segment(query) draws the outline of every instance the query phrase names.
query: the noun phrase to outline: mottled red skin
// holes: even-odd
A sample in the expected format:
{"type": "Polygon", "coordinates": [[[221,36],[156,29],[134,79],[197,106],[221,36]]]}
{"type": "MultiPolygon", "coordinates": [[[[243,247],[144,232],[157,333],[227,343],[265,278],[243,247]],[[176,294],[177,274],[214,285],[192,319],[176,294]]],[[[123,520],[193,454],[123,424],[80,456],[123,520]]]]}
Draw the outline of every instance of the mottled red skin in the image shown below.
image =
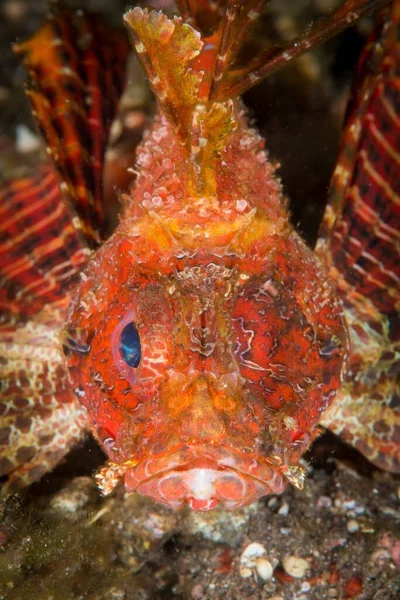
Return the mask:
{"type": "Polygon", "coordinates": [[[73,385],[82,404],[87,408],[92,427],[112,461],[126,471],[125,486],[156,496],[140,483],[157,473],[184,467],[228,469],[229,457],[234,456],[237,471],[249,473],[258,483],[245,498],[237,499],[234,490],[229,498],[238,505],[253,501],[258,495],[281,491],[306,448],[316,435],[320,413],[330,403],[339,385],[345,342],[340,306],[334,302],[333,289],[318,261],[289,225],[285,204],[272,168],[261,151],[262,141],[247,126],[242,115],[240,129],[231,137],[217,181],[221,193],[216,206],[205,205],[203,219],[180,204],[185,166],[165,121],[157,121],[139,153],[138,164],[146,163],[129,198],[119,227],[88,265],[67,327],[69,337],[90,348],[87,353],[72,353],[68,363],[73,385]],[[126,365],[119,355],[118,344],[121,328],[133,319],[141,337],[142,359],[137,370],[126,365]],[[122,463],[139,464],[134,474],[122,463]],[[237,201],[245,197],[246,203],[237,210],[237,201]]]}

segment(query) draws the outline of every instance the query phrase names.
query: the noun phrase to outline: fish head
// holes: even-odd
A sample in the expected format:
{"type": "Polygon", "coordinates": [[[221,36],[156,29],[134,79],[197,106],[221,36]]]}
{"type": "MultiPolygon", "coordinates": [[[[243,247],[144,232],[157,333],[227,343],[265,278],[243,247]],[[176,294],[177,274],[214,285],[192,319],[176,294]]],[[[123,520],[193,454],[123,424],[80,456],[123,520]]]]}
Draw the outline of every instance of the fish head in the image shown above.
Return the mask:
{"type": "Polygon", "coordinates": [[[289,480],[301,488],[303,473],[298,461],[318,432],[317,425],[320,413],[332,399],[338,387],[343,356],[343,329],[339,307],[327,301],[329,283],[313,275],[306,285],[292,273],[279,272],[266,264],[260,274],[228,261],[207,260],[165,273],[139,265],[127,270],[117,259],[122,254],[113,248],[114,263],[110,271],[109,254],[104,254],[90,265],[72,310],[66,332],[70,348],[68,363],[71,380],[78,399],[87,409],[91,428],[112,462],[100,474],[100,486],[107,492],[122,478],[127,491],[136,491],[174,509],[186,504],[196,510],[209,510],[220,504],[229,510],[243,506],[264,495],[280,493],[289,480]]]}

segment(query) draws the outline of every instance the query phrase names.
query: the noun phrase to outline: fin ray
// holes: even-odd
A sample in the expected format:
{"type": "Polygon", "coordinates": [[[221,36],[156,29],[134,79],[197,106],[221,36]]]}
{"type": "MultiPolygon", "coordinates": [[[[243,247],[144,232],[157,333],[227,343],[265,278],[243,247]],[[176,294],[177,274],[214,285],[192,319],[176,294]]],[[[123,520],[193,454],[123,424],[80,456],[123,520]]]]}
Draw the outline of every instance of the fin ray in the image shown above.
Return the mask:
{"type": "Polygon", "coordinates": [[[87,246],[81,222],[60,191],[56,176],[50,166],[42,166],[34,177],[26,177],[19,180],[7,182],[0,186],[0,310],[3,320],[23,319],[35,314],[47,304],[59,303],[64,304],[67,291],[76,283],[79,271],[87,261],[91,253],[87,246]]]}
{"type": "Polygon", "coordinates": [[[5,493],[12,492],[37,480],[46,472],[52,469],[69,450],[71,444],[80,439],[86,426],[86,412],[78,403],[70,387],[61,348],[61,340],[59,332],[65,318],[67,307],[61,309],[54,306],[50,310],[48,306],[26,323],[3,324],[0,328],[0,368],[2,387],[0,403],[0,476],[6,479],[1,491],[5,493]]]}
{"type": "Polygon", "coordinates": [[[124,81],[126,62],[129,50],[127,41],[120,34],[106,28],[99,19],[78,13],[74,14],[55,6],[49,19],[33,37],[26,42],[16,46],[16,51],[21,54],[29,75],[28,92],[34,112],[46,141],[49,153],[60,176],[63,187],[73,202],[75,210],[81,219],[89,245],[94,248],[105,235],[106,227],[102,195],[102,182],[104,155],[111,123],[115,114],[124,81]]]}

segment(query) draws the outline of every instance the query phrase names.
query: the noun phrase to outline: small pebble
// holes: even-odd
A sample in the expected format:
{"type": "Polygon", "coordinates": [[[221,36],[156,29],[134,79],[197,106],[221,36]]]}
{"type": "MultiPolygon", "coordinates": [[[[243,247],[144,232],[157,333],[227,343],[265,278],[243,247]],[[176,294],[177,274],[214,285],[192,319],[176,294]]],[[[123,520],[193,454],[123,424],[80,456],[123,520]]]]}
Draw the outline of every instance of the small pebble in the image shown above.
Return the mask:
{"type": "Polygon", "coordinates": [[[239,573],[242,578],[250,578],[255,570],[259,577],[265,581],[271,578],[273,573],[273,567],[269,560],[266,557],[266,549],[261,543],[253,542],[246,547],[242,553],[240,559],[240,564],[239,573]]]}
{"type": "Polygon", "coordinates": [[[309,592],[311,590],[311,586],[309,582],[306,581],[302,583],[300,591],[303,592],[309,592]]]}
{"type": "Polygon", "coordinates": [[[347,529],[349,532],[350,533],[354,533],[358,531],[359,531],[360,527],[359,523],[354,519],[352,519],[347,522],[347,529]]]}
{"type": "Polygon", "coordinates": [[[51,508],[56,511],[65,515],[72,515],[78,513],[88,506],[96,493],[92,478],[86,477],[78,477],[73,480],[65,487],[58,492],[51,498],[50,503],[51,508]]]}
{"type": "Polygon", "coordinates": [[[289,513],[289,504],[286,502],[285,501],[279,509],[278,512],[279,515],[283,516],[287,516],[289,513]]]}
{"type": "Polygon", "coordinates": [[[308,563],[306,560],[299,557],[293,556],[287,556],[282,560],[283,567],[287,574],[293,577],[298,578],[302,578],[305,574],[308,568],[309,568],[308,563]]]}
{"type": "Polygon", "coordinates": [[[318,499],[316,505],[317,508],[330,508],[332,505],[332,501],[330,497],[322,495],[318,499]]]}
{"type": "Polygon", "coordinates": [[[199,600],[203,598],[204,596],[204,589],[202,585],[200,584],[196,584],[192,589],[191,594],[191,598],[193,598],[195,600],[199,600]]]}
{"type": "Polygon", "coordinates": [[[277,507],[278,503],[278,500],[276,496],[273,496],[273,497],[269,499],[267,504],[268,508],[272,509],[277,507]]]}
{"type": "Polygon", "coordinates": [[[262,580],[266,581],[272,578],[273,572],[273,568],[271,563],[265,558],[260,558],[255,561],[256,572],[262,580]]]}

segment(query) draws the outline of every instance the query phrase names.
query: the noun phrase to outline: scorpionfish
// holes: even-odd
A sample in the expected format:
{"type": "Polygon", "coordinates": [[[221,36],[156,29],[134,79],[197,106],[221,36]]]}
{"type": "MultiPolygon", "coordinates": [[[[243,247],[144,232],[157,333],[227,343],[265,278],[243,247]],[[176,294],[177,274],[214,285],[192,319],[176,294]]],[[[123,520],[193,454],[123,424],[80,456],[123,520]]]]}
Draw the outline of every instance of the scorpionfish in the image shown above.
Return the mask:
{"type": "Polygon", "coordinates": [[[123,16],[128,32],[160,108],[138,149],[128,160],[137,177],[127,192],[120,194],[122,209],[118,227],[108,236],[102,181],[108,135],[123,87],[130,45],[123,35],[97,18],[58,7],[32,39],[17,46],[29,74],[27,90],[35,116],[46,141],[49,160],[32,176],[4,183],[0,191],[1,329],[0,473],[4,491],[14,491],[43,477],[89,429],[109,458],[97,476],[100,489],[107,495],[122,481],[126,490],[142,494],[176,510],[186,503],[194,510],[235,509],[266,495],[281,493],[289,481],[301,489],[305,471],[300,458],[326,426],[384,470],[400,472],[399,376],[398,371],[399,336],[400,92],[399,2],[346,0],[328,20],[320,22],[291,44],[264,44],[250,34],[264,4],[258,0],[179,0],[180,17],[136,6],[123,16]],[[316,249],[310,249],[291,225],[288,204],[262,138],[250,123],[239,95],[304,52],[345,28],[363,13],[375,7],[383,8],[358,68],[340,152],[316,249]]]}

